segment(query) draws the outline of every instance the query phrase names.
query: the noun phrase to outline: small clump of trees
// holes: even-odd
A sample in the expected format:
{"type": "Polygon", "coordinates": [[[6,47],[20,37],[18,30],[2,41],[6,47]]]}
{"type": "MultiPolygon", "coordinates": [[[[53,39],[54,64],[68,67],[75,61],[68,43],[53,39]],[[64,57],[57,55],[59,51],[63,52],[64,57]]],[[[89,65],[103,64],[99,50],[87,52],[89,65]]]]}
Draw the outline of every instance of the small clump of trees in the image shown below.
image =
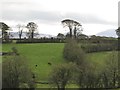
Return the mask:
{"type": "Polygon", "coordinates": [[[51,75],[52,79],[51,78],[51,83],[55,85],[58,89],[59,90],[64,90],[67,84],[70,84],[67,82],[73,83],[79,86],[79,88],[115,88],[119,87],[119,79],[118,66],[118,62],[117,53],[114,51],[111,52],[106,59],[103,67],[104,69],[99,68],[97,67],[97,63],[94,63],[90,61],[92,59],[87,59],[86,53],[85,53],[75,39],[70,39],[72,38],[68,39],[66,44],[65,45],[63,52],[63,56],[65,60],[65,62],[69,63],[75,64],[74,65],[74,67],[73,67],[68,69],[70,66],[70,64],[68,65],[64,64],[66,65],[55,66],[57,67],[53,68],[53,71],[51,75]],[[65,85],[64,83],[65,81],[65,85]]]}
{"type": "Polygon", "coordinates": [[[18,53],[17,49],[14,47],[12,49],[15,54],[13,54],[13,56],[8,57],[4,57],[4,61],[2,63],[2,88],[3,90],[6,89],[12,89],[25,88],[29,88],[33,90],[34,90],[34,89],[36,86],[35,82],[35,78],[33,78],[33,74],[27,63],[27,62],[26,58],[20,55],[16,55],[16,53],[18,53]]]}
{"type": "Polygon", "coordinates": [[[2,41],[5,42],[3,41],[8,42],[9,42],[9,35],[8,31],[10,30],[10,27],[6,24],[4,22],[0,22],[0,28],[2,32],[2,41]]]}
{"type": "Polygon", "coordinates": [[[74,38],[72,37],[76,38],[78,33],[80,33],[82,31],[82,27],[81,29],[82,25],[80,23],[74,20],[68,19],[64,19],[66,20],[62,20],[61,22],[63,25],[63,27],[68,27],[69,28],[69,32],[70,36],[69,34],[70,38],[74,38]]]}
{"type": "Polygon", "coordinates": [[[54,66],[54,67],[50,75],[50,79],[49,80],[52,85],[58,88],[58,90],[65,90],[66,85],[68,85],[71,81],[73,77],[73,73],[75,70],[74,66],[75,68],[75,64],[71,63],[67,63],[69,64],[65,63],[65,64],[61,64],[54,66]]]}
{"type": "Polygon", "coordinates": [[[67,42],[64,47],[63,53],[63,57],[64,57],[66,61],[71,62],[73,62],[79,65],[83,63],[85,58],[85,54],[83,50],[82,50],[80,46],[75,39],[73,39],[69,38],[68,40],[67,38],[67,42]]]}
{"type": "Polygon", "coordinates": [[[119,61],[118,57],[119,59],[118,52],[117,53],[113,52],[114,53],[111,53],[106,61],[105,72],[104,70],[104,75],[108,76],[106,77],[107,79],[105,80],[108,80],[104,82],[107,83],[107,86],[113,88],[117,88],[119,85],[120,87],[119,82],[120,82],[119,79],[119,75],[118,71],[119,69],[118,64],[119,66],[119,62],[118,59],[119,61]]]}
{"type": "Polygon", "coordinates": [[[27,34],[29,38],[29,39],[33,39],[34,37],[34,33],[37,29],[38,28],[37,24],[33,22],[29,22],[26,27],[29,31],[27,34]]]}
{"type": "Polygon", "coordinates": [[[120,36],[120,28],[119,26],[117,30],[116,28],[116,33],[119,38],[120,36]]]}

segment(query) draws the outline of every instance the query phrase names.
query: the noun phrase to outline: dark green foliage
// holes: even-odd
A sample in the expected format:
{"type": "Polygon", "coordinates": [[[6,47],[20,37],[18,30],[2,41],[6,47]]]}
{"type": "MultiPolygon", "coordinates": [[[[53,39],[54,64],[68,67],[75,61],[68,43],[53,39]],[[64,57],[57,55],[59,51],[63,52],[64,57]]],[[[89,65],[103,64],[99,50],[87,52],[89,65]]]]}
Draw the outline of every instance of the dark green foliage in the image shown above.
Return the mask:
{"type": "Polygon", "coordinates": [[[0,63],[0,90],[2,87],[2,63],[0,63]]]}
{"type": "Polygon", "coordinates": [[[29,39],[33,39],[34,37],[34,33],[38,26],[37,25],[37,24],[33,22],[29,22],[26,27],[29,29],[28,36],[29,39]]]}
{"type": "Polygon", "coordinates": [[[118,61],[117,57],[118,58],[116,53],[114,52],[110,54],[106,60],[105,66],[103,67],[104,69],[97,68],[97,65],[96,67],[93,63],[92,65],[89,61],[88,63],[85,67],[84,65],[84,68],[79,68],[78,66],[78,75],[76,81],[76,82],[80,87],[81,88],[117,88],[119,85],[119,81],[118,66],[118,61]]]}
{"type": "Polygon", "coordinates": [[[119,38],[120,36],[120,26],[116,31],[116,33],[118,36],[119,38]]]}
{"type": "Polygon", "coordinates": [[[81,47],[86,53],[99,52],[104,51],[108,51],[117,50],[118,49],[117,44],[106,44],[100,43],[102,44],[91,44],[81,45],[81,47]]]}
{"type": "MultiPolygon", "coordinates": [[[[74,77],[72,80],[68,81],[68,85],[72,83],[73,84],[76,86],[74,80],[76,80],[76,82],[81,82],[76,84],[80,86],[80,88],[84,87],[93,88],[109,88],[114,84],[112,83],[107,86],[107,82],[111,82],[112,78],[113,78],[114,74],[111,74],[114,70],[111,69],[114,65],[117,69],[118,65],[117,67],[114,63],[111,63],[114,62],[114,60],[117,60],[117,57],[116,59],[112,59],[112,55],[113,54],[114,54],[116,58],[117,54],[117,51],[114,52],[112,51],[108,52],[104,52],[94,53],[89,53],[85,56],[88,60],[86,61],[85,59],[86,63],[75,66],[79,69],[77,73],[78,73],[78,77],[74,71],[72,75],[74,77]],[[108,60],[105,62],[106,58],[108,60]],[[112,67],[110,66],[108,65],[112,65],[112,67]],[[87,57],[88,55],[90,57],[87,57]],[[112,62],[109,61],[111,61],[111,58],[112,62]],[[108,81],[106,80],[109,79],[108,81]],[[106,67],[105,65],[106,63],[106,67]],[[112,72],[110,71],[112,70],[112,72]],[[110,63],[112,64],[109,64],[110,63]]],[[[51,70],[51,66],[53,68],[52,66],[57,64],[58,66],[60,63],[64,64],[62,56],[62,52],[64,45],[65,44],[58,44],[51,43],[53,44],[47,43],[49,44],[3,44],[3,51],[11,51],[11,49],[14,45],[19,50],[20,54],[25,56],[30,59],[28,61],[29,65],[36,75],[37,81],[43,82],[48,80],[48,76],[52,76],[50,75],[48,75],[51,70]],[[48,62],[51,62],[52,64],[50,67],[48,64],[48,62]],[[38,65],[37,68],[34,69],[34,68],[36,64],[38,65]],[[35,51],[36,52],[31,52],[31,51],[35,51]],[[41,55],[40,56],[40,57],[37,56],[41,55]]],[[[44,82],[44,87],[46,87],[48,84],[49,83],[45,84],[44,82]]],[[[29,83],[31,86],[32,81],[31,79],[29,83]]],[[[118,82],[119,79],[115,79],[118,80],[115,82],[118,82]]],[[[23,87],[23,85],[22,83],[21,87],[23,87]]],[[[117,86],[119,84],[116,84],[116,88],[117,86]]],[[[26,87],[29,87],[28,84],[26,87]]],[[[9,58],[6,60],[10,60],[9,58]]],[[[3,59],[3,61],[5,60],[7,59],[3,59]]],[[[54,70],[53,75],[55,72],[54,70]]],[[[27,60],[25,59],[24,59],[25,61],[27,60]]],[[[42,87],[41,86],[37,86],[40,87],[42,87]]],[[[41,84],[42,85],[43,87],[43,84],[41,84]]],[[[25,88],[25,84],[24,86],[25,88]]]]}
{"type": "Polygon", "coordinates": [[[9,42],[9,35],[7,31],[11,28],[8,26],[8,25],[3,22],[0,22],[0,28],[2,31],[2,40],[4,41],[5,39],[5,42],[9,42]]]}
{"type": "Polygon", "coordinates": [[[29,69],[25,60],[25,58],[18,56],[12,56],[14,57],[5,58],[7,59],[3,61],[2,64],[2,69],[3,67],[2,74],[2,86],[3,90],[5,88],[18,88],[25,84],[27,84],[27,86],[29,86],[29,82],[31,82],[32,76],[30,69],[29,69]]]}
{"type": "Polygon", "coordinates": [[[78,33],[77,35],[77,39],[81,40],[85,40],[89,38],[88,36],[84,34],[78,33]]]}
{"type": "Polygon", "coordinates": [[[60,33],[58,33],[57,38],[60,39],[64,39],[65,38],[64,34],[60,33]]]}
{"type": "Polygon", "coordinates": [[[82,65],[82,67],[79,67],[78,65],[78,76],[76,78],[76,84],[81,88],[101,88],[99,85],[99,76],[100,78],[99,73],[99,72],[95,70],[97,70],[95,65],[88,63],[84,64],[86,65],[82,65]]]}
{"type": "Polygon", "coordinates": [[[113,88],[117,88],[118,86],[119,78],[118,74],[119,76],[118,71],[118,53],[112,52],[114,53],[111,53],[106,61],[106,65],[104,70],[103,73],[103,82],[105,87],[113,88]]]}
{"type": "Polygon", "coordinates": [[[33,40],[27,39],[23,39],[19,40],[17,39],[16,43],[64,43],[66,41],[64,39],[60,39],[52,38],[42,38],[40,39],[31,39],[33,40]]]}
{"type": "Polygon", "coordinates": [[[57,86],[58,90],[65,90],[65,87],[70,81],[71,80],[74,73],[72,72],[74,72],[75,64],[71,63],[67,64],[61,64],[54,67],[51,73],[50,81],[51,83],[52,84],[56,86],[57,86]]]}
{"type": "Polygon", "coordinates": [[[72,39],[68,39],[67,43],[65,45],[63,53],[63,57],[68,61],[71,62],[75,62],[77,64],[82,64],[84,61],[84,55],[85,55],[81,48],[76,41],[72,39]]]}
{"type": "Polygon", "coordinates": [[[16,47],[13,47],[11,48],[13,53],[15,54],[13,55],[19,55],[18,51],[16,47]]]}

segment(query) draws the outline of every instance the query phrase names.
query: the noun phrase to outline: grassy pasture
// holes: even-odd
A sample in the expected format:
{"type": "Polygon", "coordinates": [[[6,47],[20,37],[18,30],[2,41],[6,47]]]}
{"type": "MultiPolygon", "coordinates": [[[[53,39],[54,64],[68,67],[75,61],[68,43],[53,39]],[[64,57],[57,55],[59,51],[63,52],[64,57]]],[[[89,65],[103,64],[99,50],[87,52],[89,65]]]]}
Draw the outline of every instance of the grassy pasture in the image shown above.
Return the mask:
{"type": "Polygon", "coordinates": [[[37,76],[36,76],[38,80],[46,81],[50,71],[53,65],[60,64],[58,63],[63,63],[64,61],[62,57],[62,53],[64,44],[50,43],[42,43],[40,44],[3,44],[3,46],[2,50],[6,52],[7,51],[11,51],[11,50],[12,47],[16,47],[21,55],[24,56],[25,56],[26,60],[27,60],[30,67],[31,67],[32,71],[36,73],[37,76]],[[49,61],[52,65],[48,65],[49,61]],[[37,68],[36,66],[37,64],[37,68]]]}
{"type": "MultiPolygon", "coordinates": [[[[13,47],[16,47],[21,55],[25,57],[29,65],[32,70],[36,75],[37,80],[40,81],[48,81],[49,74],[52,68],[52,66],[62,63],[65,63],[64,58],[63,60],[62,54],[64,46],[64,44],[62,43],[41,43],[39,44],[3,44],[2,49],[2,51],[7,52],[7,51],[11,51],[12,46],[13,47]],[[48,65],[49,61],[52,65],[48,65]],[[37,68],[36,66],[37,64],[37,68]]],[[[104,67],[104,63],[108,56],[111,52],[98,52],[96,53],[90,53],[86,55],[86,59],[90,61],[90,63],[91,63],[97,66],[97,68],[105,69],[102,67],[104,67]]],[[[51,86],[47,85],[39,84],[38,87],[42,87],[45,88],[46,86],[49,87],[51,86]]],[[[69,85],[72,87],[74,87],[74,85],[69,85]]],[[[3,59],[4,61],[4,56],[3,59]]]]}

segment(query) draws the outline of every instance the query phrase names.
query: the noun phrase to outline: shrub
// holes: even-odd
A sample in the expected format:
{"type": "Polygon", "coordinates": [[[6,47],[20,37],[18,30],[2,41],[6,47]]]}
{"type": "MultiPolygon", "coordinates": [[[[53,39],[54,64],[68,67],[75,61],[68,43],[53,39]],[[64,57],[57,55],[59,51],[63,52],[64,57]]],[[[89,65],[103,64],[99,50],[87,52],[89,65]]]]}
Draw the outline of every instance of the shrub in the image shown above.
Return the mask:
{"type": "Polygon", "coordinates": [[[14,56],[12,57],[6,57],[6,58],[2,63],[2,69],[3,67],[2,74],[3,74],[2,77],[2,87],[3,89],[8,88],[18,88],[25,83],[29,86],[31,85],[29,84],[32,80],[32,75],[31,71],[28,67],[27,62],[26,64],[25,58],[24,58],[20,56],[14,56]]]}
{"type": "Polygon", "coordinates": [[[50,76],[50,80],[51,84],[55,85],[56,87],[57,85],[58,90],[65,90],[65,86],[70,82],[73,76],[75,70],[74,70],[76,65],[72,63],[67,63],[69,64],[64,63],[66,64],[61,64],[54,66],[53,70],[52,71],[50,76]]]}
{"type": "Polygon", "coordinates": [[[81,48],[75,40],[71,39],[67,40],[67,43],[65,45],[63,53],[63,57],[66,58],[64,59],[70,62],[75,62],[77,64],[82,64],[84,60],[85,53],[83,52],[81,48]]]}

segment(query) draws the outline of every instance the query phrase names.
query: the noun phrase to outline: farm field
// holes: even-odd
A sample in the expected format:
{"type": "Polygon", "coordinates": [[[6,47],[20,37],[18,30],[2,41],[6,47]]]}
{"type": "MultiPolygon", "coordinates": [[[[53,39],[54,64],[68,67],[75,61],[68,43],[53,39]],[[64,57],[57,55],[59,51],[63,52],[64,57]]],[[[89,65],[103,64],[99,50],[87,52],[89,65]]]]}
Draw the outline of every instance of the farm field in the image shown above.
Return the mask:
{"type": "MultiPolygon", "coordinates": [[[[45,82],[49,80],[48,79],[51,69],[52,71],[53,66],[61,63],[65,63],[65,62],[62,55],[63,50],[64,46],[64,43],[42,43],[38,44],[3,44],[2,49],[3,52],[7,52],[12,50],[11,49],[12,47],[16,47],[18,51],[20,54],[20,55],[24,56],[33,72],[36,74],[36,79],[41,82],[45,82]],[[50,63],[51,63],[51,65],[47,64],[50,63]],[[37,68],[36,66],[37,64],[37,68]]],[[[104,63],[106,59],[111,52],[98,52],[96,53],[90,53],[86,55],[86,59],[90,61],[90,63],[94,64],[98,67],[97,68],[105,69],[100,67],[104,67],[104,63]]],[[[40,87],[44,88],[47,86],[40,84],[42,85],[37,85],[38,89],[40,87]]],[[[71,85],[68,87],[76,87],[78,86],[71,85]]],[[[50,87],[48,84],[47,87],[50,87]]],[[[4,58],[3,56],[3,60],[4,62],[4,58]]]]}
{"type": "Polygon", "coordinates": [[[40,44],[3,44],[3,48],[2,49],[4,52],[11,51],[11,50],[12,47],[16,47],[21,55],[25,57],[29,65],[34,73],[36,73],[37,80],[40,80],[45,81],[49,78],[47,78],[52,67],[54,65],[59,64],[64,62],[64,61],[62,57],[62,53],[64,44],[51,43],[47,44],[49,43],[44,43],[40,44]],[[48,63],[51,63],[52,65],[48,65],[48,63]],[[37,68],[36,66],[37,64],[37,68]]]}

